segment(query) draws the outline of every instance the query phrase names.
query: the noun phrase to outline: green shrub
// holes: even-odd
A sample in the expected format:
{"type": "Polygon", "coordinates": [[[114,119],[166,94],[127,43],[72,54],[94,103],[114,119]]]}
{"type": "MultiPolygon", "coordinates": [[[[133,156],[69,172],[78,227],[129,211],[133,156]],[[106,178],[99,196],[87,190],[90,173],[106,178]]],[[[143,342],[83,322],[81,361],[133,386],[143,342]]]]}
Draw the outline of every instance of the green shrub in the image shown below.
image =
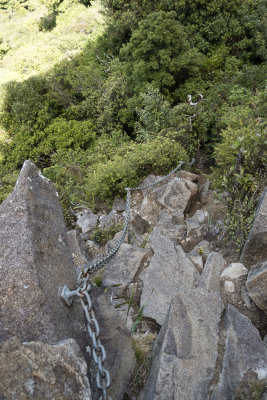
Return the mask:
{"type": "Polygon", "coordinates": [[[39,30],[40,31],[50,31],[56,26],[56,22],[57,12],[53,11],[51,13],[45,16],[41,17],[38,24],[39,30]]]}
{"type": "Polygon", "coordinates": [[[87,175],[85,187],[89,202],[102,201],[111,201],[116,195],[125,196],[125,187],[130,187],[134,186],[143,178],[152,172],[160,174],[164,174],[168,171],[181,160],[187,160],[188,156],[182,146],[178,143],[168,138],[158,137],[146,143],[140,143],[132,142],[120,147],[115,155],[105,163],[99,163],[93,166],[87,175]]]}
{"type": "Polygon", "coordinates": [[[215,185],[219,190],[228,192],[227,202],[228,212],[226,219],[226,238],[230,239],[234,239],[239,250],[246,239],[254,217],[257,201],[266,181],[267,138],[266,123],[264,123],[264,116],[255,115],[259,110],[254,103],[254,110],[249,107],[239,106],[226,112],[223,119],[227,127],[222,132],[222,141],[215,146],[216,167],[213,173],[213,180],[215,185]]]}

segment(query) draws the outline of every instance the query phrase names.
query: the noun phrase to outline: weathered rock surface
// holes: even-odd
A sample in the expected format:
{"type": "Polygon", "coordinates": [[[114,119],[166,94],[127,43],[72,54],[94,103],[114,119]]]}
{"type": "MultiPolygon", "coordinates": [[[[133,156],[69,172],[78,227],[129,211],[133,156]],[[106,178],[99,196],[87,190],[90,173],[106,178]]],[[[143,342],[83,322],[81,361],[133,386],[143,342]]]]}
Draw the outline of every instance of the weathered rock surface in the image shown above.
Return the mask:
{"type": "MultiPolygon", "coordinates": [[[[94,308],[97,310],[97,318],[99,323],[100,329],[101,342],[104,346],[107,354],[107,358],[105,362],[105,366],[110,372],[112,384],[108,392],[110,397],[115,400],[122,400],[126,389],[136,365],[135,355],[132,344],[132,339],[128,329],[125,327],[125,321],[118,316],[113,306],[110,305],[108,299],[108,294],[105,295],[100,288],[93,288],[92,293],[92,299],[94,308]]],[[[90,366],[92,379],[91,389],[93,399],[96,394],[95,383],[96,366],[93,359],[90,366]]]]}
{"type": "Polygon", "coordinates": [[[223,309],[223,305],[219,295],[201,288],[196,288],[190,289],[178,285],[176,293],[171,303],[163,326],[162,327],[154,348],[154,356],[150,375],[146,385],[140,397],[140,400],[207,400],[208,396],[209,384],[213,377],[213,372],[215,368],[217,356],[217,346],[219,335],[219,326],[221,313],[223,309]]]}
{"type": "MultiPolygon", "coordinates": [[[[171,212],[175,212],[180,214],[184,213],[192,196],[192,192],[188,186],[187,181],[182,180],[177,178],[173,178],[167,185],[164,185],[157,190],[156,195],[157,202],[162,206],[166,208],[171,212]]],[[[192,185],[195,185],[197,189],[197,186],[193,182],[188,182],[192,185]]]]}
{"type": "Polygon", "coordinates": [[[257,378],[260,381],[267,378],[267,352],[263,342],[261,339],[258,331],[252,324],[248,318],[241,314],[231,305],[227,305],[224,323],[226,331],[226,335],[225,352],[223,360],[223,366],[218,385],[215,389],[212,396],[212,400],[226,400],[233,399],[237,388],[238,388],[248,373],[253,373],[257,378]]]}
{"type": "Polygon", "coordinates": [[[131,222],[131,225],[133,229],[137,234],[142,235],[146,233],[151,229],[151,224],[150,226],[149,222],[144,219],[138,214],[137,213],[131,222]]]}
{"type": "Polygon", "coordinates": [[[117,225],[122,224],[124,219],[120,213],[119,215],[116,211],[112,210],[109,214],[100,216],[99,221],[99,226],[102,228],[108,228],[114,225],[117,225]]]}
{"type": "Polygon", "coordinates": [[[189,181],[196,183],[197,182],[199,178],[198,175],[195,174],[188,171],[182,170],[181,170],[176,173],[178,177],[186,180],[189,181]]]}
{"type": "Polygon", "coordinates": [[[249,295],[260,309],[267,313],[267,260],[254,266],[250,269],[247,280],[246,285],[249,295]]]}
{"type": "Polygon", "coordinates": [[[231,263],[228,267],[224,269],[221,275],[221,278],[227,278],[233,280],[234,280],[247,275],[248,271],[242,263],[231,263]]]}
{"type": "Polygon", "coordinates": [[[98,220],[98,215],[94,214],[90,209],[85,209],[77,213],[77,225],[82,231],[82,233],[86,233],[91,231],[97,224],[98,220]]]}
{"type": "Polygon", "coordinates": [[[226,263],[223,257],[220,252],[213,252],[211,253],[210,253],[205,264],[203,271],[201,275],[201,281],[203,286],[210,290],[219,292],[220,290],[220,275],[226,264],[226,263]]]}
{"type": "Polygon", "coordinates": [[[262,194],[261,198],[259,202],[256,215],[251,229],[247,240],[243,248],[240,259],[242,263],[244,263],[247,268],[258,263],[265,261],[267,258],[267,186],[262,194]]]}
{"type": "Polygon", "coordinates": [[[66,400],[91,400],[91,394],[89,382],[87,376],[87,367],[76,342],[72,339],[67,340],[54,345],[50,345],[39,342],[20,343],[15,337],[8,341],[0,343],[0,364],[5,367],[0,369],[0,398],[3,400],[66,400]]]}
{"type": "Polygon", "coordinates": [[[81,239],[79,234],[77,230],[72,230],[67,232],[67,242],[72,255],[72,259],[73,259],[75,265],[81,265],[87,263],[89,259],[88,254],[85,248],[84,243],[81,239]]]}
{"type": "Polygon", "coordinates": [[[29,161],[25,161],[13,193],[1,204],[0,209],[0,290],[1,296],[0,323],[0,341],[4,341],[15,335],[22,341],[42,341],[48,343],[56,343],[63,339],[74,338],[82,348],[86,348],[84,334],[76,328],[84,319],[82,309],[78,303],[68,309],[58,297],[58,287],[66,285],[72,289],[76,287],[75,273],[70,251],[67,245],[66,231],[60,203],[54,186],[49,180],[42,176],[37,167],[29,161]]]}
{"type": "Polygon", "coordinates": [[[115,257],[111,260],[105,269],[102,282],[104,286],[108,286],[121,285],[112,289],[116,293],[121,294],[129,283],[133,280],[139,268],[141,267],[146,255],[149,254],[147,250],[141,248],[137,248],[126,243],[123,243],[115,257]]]}
{"type": "Polygon", "coordinates": [[[120,198],[115,198],[112,209],[112,211],[121,212],[125,211],[126,207],[126,204],[124,200],[120,198]]]}
{"type": "Polygon", "coordinates": [[[189,260],[180,246],[173,243],[168,237],[163,235],[160,231],[154,230],[150,237],[150,243],[154,253],[149,266],[139,275],[144,284],[141,299],[141,306],[146,305],[144,309],[143,315],[155,319],[158,324],[162,325],[167,314],[172,297],[176,294],[179,287],[192,288],[198,281],[199,275],[194,266],[189,260]]]}

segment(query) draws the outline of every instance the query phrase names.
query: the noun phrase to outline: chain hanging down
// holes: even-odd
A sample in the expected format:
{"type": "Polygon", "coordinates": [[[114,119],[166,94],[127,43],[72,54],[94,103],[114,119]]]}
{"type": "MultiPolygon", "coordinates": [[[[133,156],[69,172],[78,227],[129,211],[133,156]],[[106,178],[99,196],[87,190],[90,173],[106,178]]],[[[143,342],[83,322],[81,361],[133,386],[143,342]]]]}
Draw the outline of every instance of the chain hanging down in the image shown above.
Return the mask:
{"type": "Polygon", "coordinates": [[[121,236],[112,249],[101,258],[90,263],[82,266],[82,270],[77,279],[78,287],[75,291],[70,291],[67,286],[64,286],[61,293],[61,297],[68,306],[71,306],[72,302],[72,297],[75,295],[79,297],[87,322],[87,330],[92,342],[92,353],[94,361],[97,365],[98,371],[96,375],[96,380],[97,388],[102,391],[102,395],[99,398],[99,400],[113,400],[106,394],[111,382],[109,371],[103,367],[106,357],[105,349],[101,343],[99,336],[100,334],[100,329],[94,313],[90,296],[91,286],[89,282],[89,276],[90,272],[95,271],[102,267],[106,263],[117,253],[121,245],[124,241],[127,231],[130,219],[131,195],[133,191],[148,189],[156,186],[168,180],[168,179],[172,174],[181,169],[182,165],[187,164],[190,168],[195,161],[195,158],[189,163],[180,160],[180,164],[167,175],[150,184],[132,188],[125,188],[127,193],[126,202],[126,208],[125,212],[124,225],[121,236]]]}

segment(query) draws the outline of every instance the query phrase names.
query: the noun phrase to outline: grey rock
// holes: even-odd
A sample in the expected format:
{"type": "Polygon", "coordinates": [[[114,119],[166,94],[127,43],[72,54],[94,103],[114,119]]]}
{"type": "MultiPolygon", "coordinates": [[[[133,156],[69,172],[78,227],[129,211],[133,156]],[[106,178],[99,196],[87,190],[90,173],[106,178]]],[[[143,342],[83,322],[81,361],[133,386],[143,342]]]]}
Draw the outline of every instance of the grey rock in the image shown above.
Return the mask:
{"type": "Polygon", "coordinates": [[[15,335],[22,341],[43,341],[49,343],[56,343],[63,339],[74,338],[82,348],[85,348],[85,336],[76,328],[84,319],[83,313],[79,304],[75,304],[70,308],[66,307],[58,297],[58,288],[66,285],[71,289],[76,288],[76,278],[70,250],[68,249],[66,230],[63,215],[58,197],[54,185],[40,173],[39,169],[31,161],[25,161],[13,193],[0,205],[0,278],[1,305],[0,316],[0,341],[4,341],[15,335]]]}
{"type": "Polygon", "coordinates": [[[189,259],[193,264],[199,273],[201,273],[203,270],[203,260],[202,255],[196,254],[198,255],[189,255],[188,257],[189,259]]]}
{"type": "Polygon", "coordinates": [[[202,206],[210,202],[213,198],[213,193],[211,189],[210,191],[211,186],[211,182],[210,181],[206,181],[203,185],[200,190],[199,197],[200,202],[202,206]]]}
{"type": "Polygon", "coordinates": [[[80,265],[84,264],[88,262],[90,257],[88,255],[85,248],[84,243],[79,234],[77,230],[72,230],[67,232],[67,242],[70,250],[72,254],[72,258],[74,262],[75,265],[80,265]]]}
{"type": "Polygon", "coordinates": [[[122,212],[125,211],[126,207],[126,204],[124,200],[120,198],[115,198],[112,209],[112,211],[118,212],[122,212]]]}
{"type": "MultiPolygon", "coordinates": [[[[177,178],[173,178],[167,185],[164,185],[157,190],[156,197],[158,203],[162,206],[166,208],[171,212],[175,212],[181,214],[183,214],[186,210],[192,197],[192,191],[188,188],[188,184],[184,181],[177,178]]],[[[191,185],[196,185],[194,184],[190,182],[191,185]]]]}
{"type": "Polygon", "coordinates": [[[241,254],[240,261],[245,264],[246,268],[264,261],[267,259],[267,186],[263,192],[260,200],[258,206],[256,215],[251,229],[247,240],[244,246],[241,254]]]}
{"type": "Polygon", "coordinates": [[[86,233],[91,231],[97,224],[98,220],[98,216],[95,214],[89,209],[85,209],[77,213],[77,225],[82,231],[82,233],[86,233]]]}
{"type": "MultiPolygon", "coordinates": [[[[149,185],[158,181],[162,178],[161,176],[149,175],[148,175],[140,185],[141,186],[149,185]]],[[[152,193],[156,190],[157,190],[157,186],[147,189],[142,189],[142,193],[144,197],[145,197],[152,193]]]]}
{"type": "Polygon", "coordinates": [[[207,219],[209,215],[207,211],[199,210],[197,210],[193,216],[192,219],[196,220],[199,224],[203,224],[206,219],[207,219]]]}
{"type": "Polygon", "coordinates": [[[55,345],[50,345],[39,342],[20,343],[15,337],[6,342],[0,343],[0,364],[5,367],[0,369],[0,398],[11,400],[60,400],[64,399],[69,400],[91,400],[91,392],[89,382],[87,376],[87,367],[76,343],[73,339],[66,340],[55,345]]]}
{"type": "Polygon", "coordinates": [[[254,266],[250,269],[247,280],[246,285],[249,295],[260,309],[267,313],[267,260],[254,266]]]}
{"type": "Polygon", "coordinates": [[[248,271],[242,263],[232,263],[225,269],[224,269],[221,275],[221,278],[226,278],[234,280],[246,275],[247,275],[248,271]]]}
{"type": "Polygon", "coordinates": [[[246,288],[245,285],[242,285],[241,290],[241,297],[247,309],[248,308],[250,310],[256,310],[256,306],[255,304],[250,297],[246,288]]]}
{"type": "Polygon", "coordinates": [[[224,284],[224,288],[226,292],[233,293],[235,292],[235,286],[232,281],[225,281],[224,284]]]}
{"type": "Polygon", "coordinates": [[[144,316],[152,318],[156,320],[158,324],[162,325],[166,316],[172,297],[177,293],[178,287],[183,286],[186,288],[192,288],[198,281],[199,275],[194,266],[187,258],[180,245],[175,245],[169,238],[165,236],[159,230],[154,230],[150,237],[150,243],[154,254],[149,266],[139,275],[144,284],[141,299],[141,306],[145,306],[143,313],[144,316]]]}
{"type": "Polygon", "coordinates": [[[100,253],[100,248],[99,244],[91,240],[87,240],[85,243],[85,247],[91,258],[96,258],[100,253]]]}
{"type": "Polygon", "coordinates": [[[202,288],[187,289],[182,286],[177,286],[177,292],[172,301],[154,348],[154,355],[150,375],[146,385],[140,397],[140,400],[191,400],[195,399],[202,400],[208,400],[209,384],[213,377],[213,372],[215,368],[218,353],[217,348],[219,336],[219,326],[223,305],[219,295],[213,292],[209,292],[202,288]]]}
{"type": "Polygon", "coordinates": [[[199,176],[195,174],[188,171],[182,170],[181,170],[177,172],[177,176],[182,179],[192,182],[197,182],[199,178],[199,176]]]}
{"type": "MultiPolygon", "coordinates": [[[[107,358],[104,365],[110,372],[112,383],[108,392],[109,396],[113,399],[120,400],[124,399],[124,394],[136,365],[135,355],[132,344],[132,339],[129,330],[126,328],[124,320],[118,316],[114,308],[108,301],[108,294],[103,294],[103,291],[99,288],[92,288],[92,298],[94,309],[97,310],[97,318],[99,323],[100,329],[101,342],[104,346],[107,354],[107,358]]],[[[92,377],[95,376],[96,370],[95,364],[92,360],[90,367],[92,377]]],[[[95,378],[93,378],[91,386],[92,393],[96,395],[95,390],[95,378]]]]}
{"type": "Polygon", "coordinates": [[[137,248],[126,243],[123,243],[120,248],[118,252],[112,260],[108,264],[104,271],[103,276],[103,285],[108,287],[116,285],[121,285],[113,288],[113,291],[118,294],[121,295],[127,285],[129,285],[136,275],[139,269],[141,268],[148,251],[144,249],[137,248]]]}
{"type": "Polygon", "coordinates": [[[134,218],[131,222],[131,225],[133,229],[137,234],[142,235],[146,233],[151,229],[151,225],[144,219],[138,214],[136,214],[134,218]]]}
{"type": "Polygon", "coordinates": [[[107,215],[100,216],[99,221],[99,226],[102,228],[108,228],[114,225],[118,225],[123,223],[124,219],[122,215],[119,214],[115,211],[113,210],[107,215]]]}
{"type": "MultiPolygon", "coordinates": [[[[202,241],[197,244],[192,251],[203,255],[204,260],[206,260],[209,255],[212,252],[213,248],[213,244],[205,240],[202,241]]],[[[190,253],[191,255],[191,252],[190,253]]]]}
{"type": "Polygon", "coordinates": [[[201,281],[203,286],[210,290],[219,292],[220,288],[220,275],[226,264],[226,262],[221,254],[222,253],[216,252],[211,252],[208,257],[202,273],[201,276],[201,281]]]}
{"type": "Polygon", "coordinates": [[[161,209],[161,206],[154,200],[150,197],[145,196],[142,201],[139,214],[144,219],[154,225],[156,224],[159,218],[159,214],[161,209]]]}
{"type": "Polygon", "coordinates": [[[233,398],[236,390],[249,372],[254,373],[259,381],[267,378],[267,352],[262,340],[261,339],[258,331],[252,324],[248,318],[241,314],[231,305],[227,305],[226,310],[224,323],[226,331],[225,353],[224,354],[222,372],[221,371],[219,382],[212,395],[212,400],[228,400],[233,398]]]}

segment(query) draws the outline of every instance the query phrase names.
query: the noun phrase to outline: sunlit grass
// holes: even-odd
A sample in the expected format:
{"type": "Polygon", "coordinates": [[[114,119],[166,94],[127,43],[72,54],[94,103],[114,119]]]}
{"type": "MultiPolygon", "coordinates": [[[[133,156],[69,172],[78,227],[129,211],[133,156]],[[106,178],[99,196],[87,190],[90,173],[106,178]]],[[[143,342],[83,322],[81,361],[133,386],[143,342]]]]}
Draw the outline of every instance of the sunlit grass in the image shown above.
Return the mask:
{"type": "Polygon", "coordinates": [[[86,7],[80,3],[68,0],[66,0],[60,5],[56,28],[49,32],[45,32],[39,31],[38,23],[41,17],[49,13],[42,4],[36,0],[32,0],[35,10],[30,12],[24,9],[10,11],[8,10],[0,10],[0,38],[9,45],[10,49],[4,56],[0,63],[0,85],[12,80],[22,80],[28,78],[29,76],[45,72],[64,59],[70,59],[78,53],[82,51],[88,39],[93,40],[103,31],[104,19],[101,13],[101,5],[99,0],[93,1],[91,7],[86,7]]]}

